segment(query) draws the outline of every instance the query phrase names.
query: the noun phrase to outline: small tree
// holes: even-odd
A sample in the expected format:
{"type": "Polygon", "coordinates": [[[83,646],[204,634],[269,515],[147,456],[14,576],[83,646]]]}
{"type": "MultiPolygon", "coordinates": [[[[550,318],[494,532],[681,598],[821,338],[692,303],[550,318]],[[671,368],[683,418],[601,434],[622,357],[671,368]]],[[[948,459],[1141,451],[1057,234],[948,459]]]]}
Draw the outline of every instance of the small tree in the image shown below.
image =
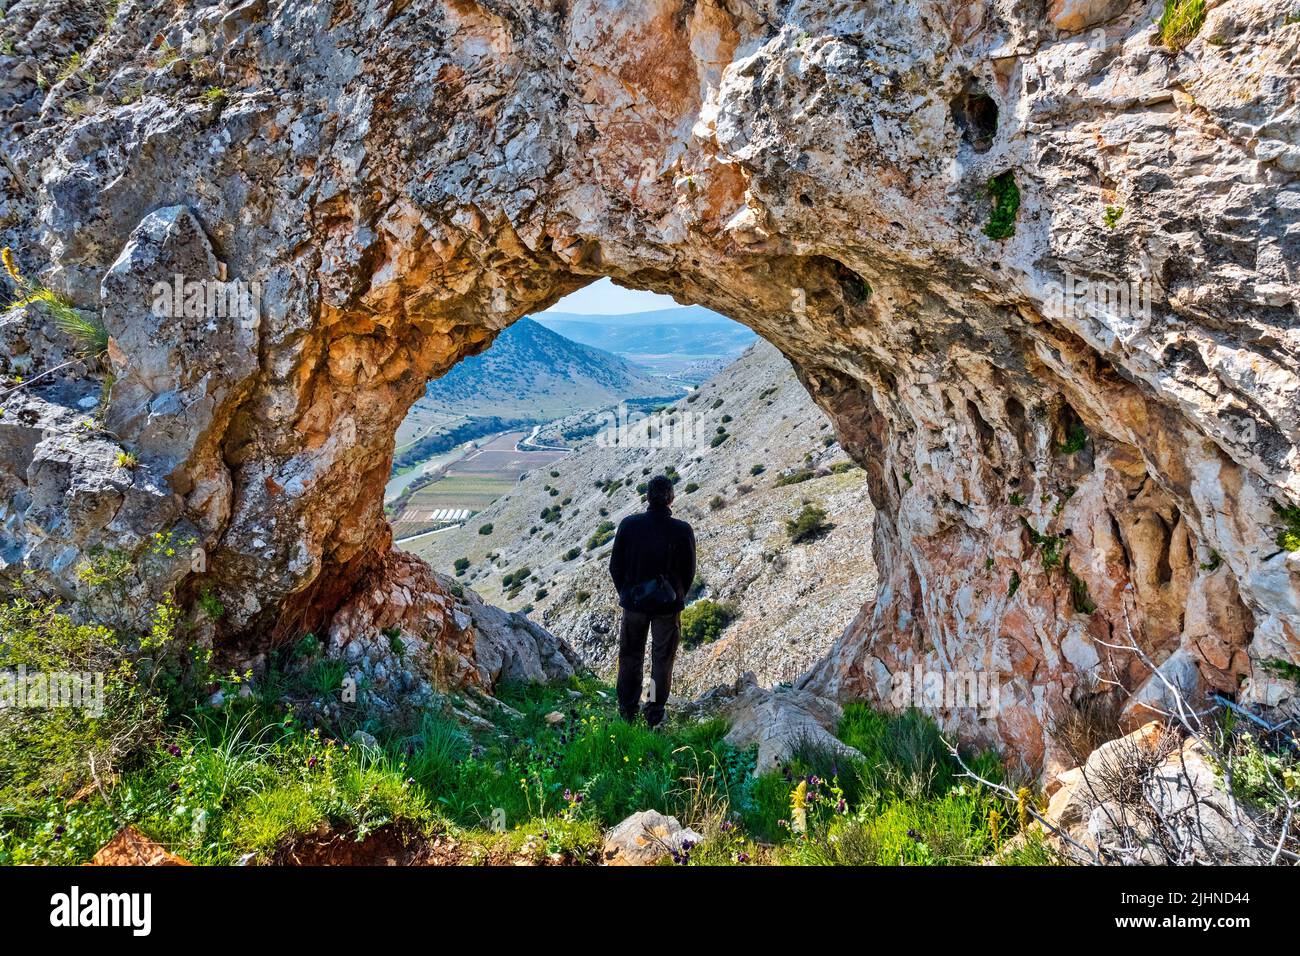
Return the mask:
{"type": "Polygon", "coordinates": [[[815,505],[809,504],[804,506],[800,513],[795,517],[786,521],[786,529],[792,543],[800,543],[814,540],[822,536],[834,526],[827,521],[827,514],[825,510],[815,505]]]}

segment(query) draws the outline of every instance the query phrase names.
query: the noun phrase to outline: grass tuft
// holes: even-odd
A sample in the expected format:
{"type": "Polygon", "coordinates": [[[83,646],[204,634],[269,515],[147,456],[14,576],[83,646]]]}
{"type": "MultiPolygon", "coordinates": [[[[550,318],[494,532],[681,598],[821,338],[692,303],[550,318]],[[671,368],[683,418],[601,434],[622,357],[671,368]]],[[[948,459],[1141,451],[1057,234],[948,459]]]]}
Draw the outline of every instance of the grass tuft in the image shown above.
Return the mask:
{"type": "Polygon", "coordinates": [[[1158,26],[1160,43],[1172,51],[1180,51],[1186,47],[1199,31],[1206,17],[1206,0],[1166,0],[1158,26]]]}

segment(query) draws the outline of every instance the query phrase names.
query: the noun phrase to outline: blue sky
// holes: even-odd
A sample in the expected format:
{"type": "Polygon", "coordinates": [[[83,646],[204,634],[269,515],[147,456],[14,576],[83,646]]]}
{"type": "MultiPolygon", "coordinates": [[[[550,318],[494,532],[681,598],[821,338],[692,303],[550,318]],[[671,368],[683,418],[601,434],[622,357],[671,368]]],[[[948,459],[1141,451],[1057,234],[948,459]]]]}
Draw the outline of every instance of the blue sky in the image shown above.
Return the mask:
{"type": "Polygon", "coordinates": [[[562,312],[593,315],[608,315],[641,312],[682,306],[669,296],[649,292],[628,290],[615,286],[607,277],[601,279],[563,298],[545,312],[562,312]]]}

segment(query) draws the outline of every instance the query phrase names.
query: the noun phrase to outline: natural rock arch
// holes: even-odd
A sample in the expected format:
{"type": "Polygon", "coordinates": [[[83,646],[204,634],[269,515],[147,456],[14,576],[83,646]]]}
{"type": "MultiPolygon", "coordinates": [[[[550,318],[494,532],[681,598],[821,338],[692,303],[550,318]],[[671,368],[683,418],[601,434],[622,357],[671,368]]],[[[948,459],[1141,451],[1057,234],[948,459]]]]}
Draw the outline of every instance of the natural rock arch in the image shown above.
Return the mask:
{"type": "MultiPolygon", "coordinates": [[[[206,576],[228,607],[227,638],[311,628],[385,576],[393,561],[381,502],[395,427],[428,378],[487,346],[500,328],[600,276],[707,305],[748,324],[781,348],[871,479],[881,589],[809,682],[837,695],[885,696],[892,674],[913,668],[993,672],[1003,689],[995,722],[949,714],[952,725],[1041,762],[1048,718],[1082,692],[1130,618],[1137,639],[1187,681],[1280,704],[1295,691],[1260,664],[1300,658],[1300,575],[1279,545],[1277,506],[1299,502],[1295,279],[1298,150],[1284,116],[1296,93],[1296,46],[1266,2],[1239,0],[1214,8],[1196,42],[1178,55],[1156,45],[1149,4],[1051,5],[1046,17],[1024,2],[802,5],[723,0],[551,4],[518,0],[128,4],[108,26],[69,14],[74,3],[18,2],[5,22],[26,39],[0,92],[7,119],[9,245],[46,257],[45,280],[83,306],[99,303],[115,343],[110,429],[147,466],[118,495],[139,504],[86,510],[76,464],[46,468],[57,445],[34,444],[17,485],[4,552],[72,587],[68,555],[102,541],[140,542],[152,527],[190,528],[206,549],[206,576]],[[262,321],[250,329],[157,320],[147,290],[179,269],[189,278],[236,278],[261,285],[262,321]],[[1056,285],[1071,276],[1150,289],[1151,315],[1063,309],[1056,285]],[[89,94],[74,74],[43,88],[31,63],[76,48],[96,82],[89,94]],[[1242,97],[1243,55],[1251,56],[1259,95],[1242,97]]],[[[24,345],[57,359],[58,340],[24,331],[24,345]]],[[[167,581],[198,582],[182,566],[167,581]]]]}

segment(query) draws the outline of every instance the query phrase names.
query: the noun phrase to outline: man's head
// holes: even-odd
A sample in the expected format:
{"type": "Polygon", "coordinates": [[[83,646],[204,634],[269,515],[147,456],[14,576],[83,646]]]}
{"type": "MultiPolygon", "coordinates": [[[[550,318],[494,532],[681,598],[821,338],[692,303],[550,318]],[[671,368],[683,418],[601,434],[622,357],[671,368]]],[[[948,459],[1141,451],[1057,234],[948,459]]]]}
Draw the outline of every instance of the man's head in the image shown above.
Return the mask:
{"type": "Polygon", "coordinates": [[[672,504],[674,496],[673,484],[669,478],[664,475],[656,475],[649,481],[646,493],[648,505],[652,508],[665,508],[672,504]]]}

